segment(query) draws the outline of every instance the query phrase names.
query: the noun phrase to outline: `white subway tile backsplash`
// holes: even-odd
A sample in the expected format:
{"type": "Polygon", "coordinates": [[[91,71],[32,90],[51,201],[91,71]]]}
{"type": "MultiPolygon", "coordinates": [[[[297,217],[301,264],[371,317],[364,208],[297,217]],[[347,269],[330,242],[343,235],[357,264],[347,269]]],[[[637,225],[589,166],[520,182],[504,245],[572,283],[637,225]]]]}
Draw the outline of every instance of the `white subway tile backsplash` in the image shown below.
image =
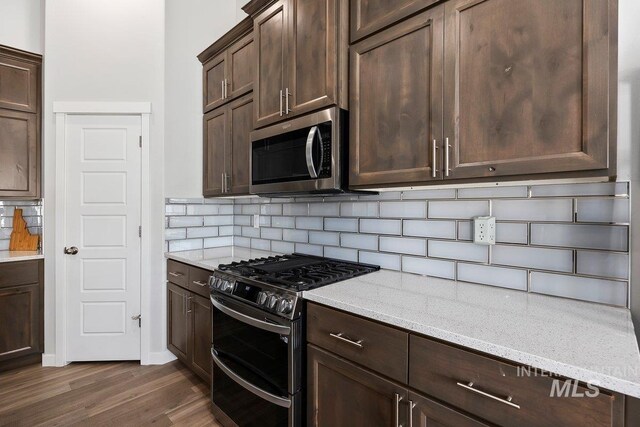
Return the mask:
{"type": "Polygon", "coordinates": [[[243,205],[242,208],[241,213],[244,215],[251,215],[260,214],[260,205],[253,204],[249,204],[247,205],[243,205]]]}
{"type": "Polygon", "coordinates": [[[624,198],[608,199],[593,199],[577,199],[577,222],[584,222],[622,223],[629,223],[630,212],[629,207],[629,199],[624,198]]]}
{"type": "Polygon", "coordinates": [[[457,279],[461,281],[484,284],[494,286],[527,291],[527,271],[515,269],[473,264],[457,263],[457,279]]]}
{"type": "Polygon", "coordinates": [[[295,228],[295,217],[287,216],[277,217],[279,216],[273,216],[272,219],[271,224],[272,222],[272,227],[285,228],[295,228]]]}
{"type": "Polygon", "coordinates": [[[324,218],[324,230],[329,231],[335,231],[356,232],[358,229],[358,219],[336,218],[324,218]]]}
{"type": "Polygon", "coordinates": [[[532,272],[530,290],[533,292],[576,299],[621,306],[627,306],[627,282],[606,280],[566,275],[562,275],[538,272],[532,272]]]}
{"type": "Polygon", "coordinates": [[[340,237],[340,246],[350,248],[370,250],[378,250],[378,236],[376,235],[358,234],[342,233],[340,237]]]}
{"type": "MultiPolygon", "coordinates": [[[[217,205],[186,205],[186,215],[215,215],[219,214],[220,207],[217,205]]],[[[174,206],[179,206],[178,204],[174,206]]]]}
{"type": "Polygon", "coordinates": [[[388,202],[380,202],[380,217],[403,218],[426,218],[426,203],[423,201],[406,201],[388,202]]]}
{"type": "Polygon", "coordinates": [[[229,225],[233,225],[233,215],[221,215],[217,216],[208,216],[204,218],[204,226],[214,226],[229,225]]]}
{"type": "Polygon", "coordinates": [[[513,220],[520,221],[524,220],[535,221],[560,221],[569,222],[573,221],[573,199],[544,199],[542,200],[496,200],[492,202],[492,214],[498,220],[513,220]]]}
{"type": "Polygon", "coordinates": [[[532,186],[531,191],[532,197],[549,197],[572,196],[604,196],[629,195],[628,187],[628,183],[624,182],[615,183],[609,182],[607,183],[592,183],[570,184],[557,184],[532,186]]]}
{"type": "Polygon", "coordinates": [[[319,256],[323,256],[323,246],[315,245],[300,243],[296,243],[295,246],[295,252],[306,254],[319,256]]]}
{"type": "Polygon", "coordinates": [[[531,247],[521,246],[507,246],[497,245],[492,248],[491,264],[495,264],[545,270],[549,270],[572,273],[573,269],[573,251],[569,250],[531,247]]]}
{"type": "Polygon", "coordinates": [[[489,259],[489,247],[484,245],[478,245],[470,243],[434,240],[429,240],[427,243],[427,253],[428,257],[454,259],[468,261],[487,263],[489,259]]]}
{"type": "Polygon", "coordinates": [[[617,251],[627,251],[628,247],[628,226],[591,225],[563,224],[531,224],[531,244],[547,246],[567,247],[608,250],[617,251]]]}
{"type": "Polygon", "coordinates": [[[182,205],[166,205],[165,208],[165,214],[168,215],[185,215],[186,213],[186,206],[182,205]]]}
{"type": "Polygon", "coordinates": [[[340,216],[357,217],[377,217],[379,214],[379,206],[378,202],[347,202],[345,203],[341,203],[340,208],[340,216]]]}
{"type": "Polygon", "coordinates": [[[398,255],[387,254],[383,253],[375,252],[359,251],[359,262],[368,264],[377,265],[384,269],[399,270],[401,269],[401,257],[398,255]]]}
{"type": "Polygon", "coordinates": [[[323,230],[323,217],[297,217],[295,221],[296,228],[300,229],[313,230],[323,230]]]}
{"type": "Polygon", "coordinates": [[[268,251],[272,250],[271,249],[271,240],[258,239],[252,238],[251,240],[250,247],[253,249],[268,251]]]}
{"type": "Polygon", "coordinates": [[[202,249],[203,247],[203,239],[190,239],[188,240],[177,240],[169,241],[169,251],[172,252],[189,250],[202,249]]]}
{"type": "Polygon", "coordinates": [[[402,220],[369,219],[365,219],[360,219],[360,232],[363,233],[384,234],[389,235],[402,235],[402,220]]]}
{"type": "Polygon", "coordinates": [[[192,238],[215,237],[219,236],[219,231],[218,227],[198,227],[194,228],[187,228],[187,238],[191,239],[192,238]]]}
{"type": "Polygon", "coordinates": [[[279,228],[270,228],[266,227],[260,229],[260,235],[262,239],[275,240],[282,240],[283,236],[283,230],[279,228]]]}
{"type": "Polygon", "coordinates": [[[250,248],[250,243],[251,239],[247,237],[235,236],[234,236],[233,240],[233,244],[236,246],[244,247],[246,248],[250,248]]]}
{"type": "Polygon", "coordinates": [[[406,272],[449,279],[455,279],[455,262],[433,259],[402,256],[402,270],[406,272]]]}
{"type": "Polygon", "coordinates": [[[283,229],[283,240],[287,241],[296,242],[300,242],[307,243],[309,238],[308,235],[309,232],[305,230],[289,229],[283,229]]]}
{"type": "Polygon", "coordinates": [[[340,246],[340,234],[337,232],[313,231],[309,231],[309,243],[315,244],[335,246],[340,246]]]}
{"type": "Polygon", "coordinates": [[[244,237],[259,238],[260,236],[260,229],[248,226],[243,226],[242,229],[241,235],[244,237]]]}
{"type": "Polygon", "coordinates": [[[455,199],[456,195],[456,190],[453,188],[449,188],[447,189],[436,189],[414,190],[410,190],[402,192],[402,200],[421,200],[444,199],[455,199]]]}
{"type": "Polygon", "coordinates": [[[234,234],[234,226],[230,225],[226,226],[220,226],[219,229],[219,235],[222,236],[233,236],[234,234]]]}
{"type": "Polygon", "coordinates": [[[379,250],[385,252],[416,255],[426,256],[426,241],[423,239],[401,238],[381,236],[379,242],[379,250]]]}
{"type": "Polygon", "coordinates": [[[328,216],[336,216],[340,215],[340,203],[325,202],[323,203],[309,203],[309,215],[328,216]]]}
{"type": "Polygon", "coordinates": [[[577,263],[576,272],[580,274],[614,278],[625,279],[629,279],[629,254],[625,253],[590,251],[585,251],[579,250],[577,253],[577,263]]]}
{"type": "Polygon", "coordinates": [[[489,201],[428,201],[428,218],[435,219],[469,219],[476,216],[489,215],[489,201]]]}
{"type": "Polygon", "coordinates": [[[263,204],[259,206],[261,215],[282,215],[283,209],[283,205],[279,204],[263,204]]]}
{"type": "Polygon", "coordinates": [[[305,203],[292,203],[283,205],[283,215],[308,215],[309,211],[309,206],[305,203]]]}
{"type": "Polygon", "coordinates": [[[476,199],[497,198],[526,198],[528,195],[528,188],[525,186],[493,186],[495,187],[471,188],[462,188],[457,190],[458,198],[463,199],[472,198],[476,199]]]}
{"type": "Polygon", "coordinates": [[[226,236],[224,237],[219,237],[205,238],[204,241],[203,247],[207,249],[210,248],[229,246],[233,245],[234,238],[231,236],[226,236]]]}
{"type": "Polygon", "coordinates": [[[499,243],[527,244],[528,240],[528,223],[523,223],[496,222],[496,241],[499,243]]]}
{"type": "MultiPolygon", "coordinates": [[[[176,228],[172,229],[168,227],[165,231],[165,240],[177,240],[186,239],[186,228],[176,228]]],[[[0,233],[2,230],[6,230],[9,232],[2,236],[4,239],[10,238],[11,230],[13,229],[0,229],[0,233]]]]}
{"type": "Polygon", "coordinates": [[[235,215],[234,218],[234,225],[249,226],[250,226],[252,222],[252,218],[251,216],[243,215],[235,215]]]}
{"type": "Polygon", "coordinates": [[[224,205],[224,204],[219,206],[219,212],[217,212],[221,215],[230,215],[234,213],[234,206],[232,205],[224,205]]]}
{"type": "Polygon", "coordinates": [[[198,227],[203,226],[203,217],[199,216],[170,216],[169,219],[169,227],[173,228],[182,227],[198,227]]]}
{"type": "Polygon", "coordinates": [[[402,234],[406,236],[423,237],[450,239],[455,239],[456,233],[456,225],[455,221],[425,220],[403,220],[403,225],[402,234]]]}
{"type": "Polygon", "coordinates": [[[324,248],[324,256],[326,257],[355,262],[359,261],[358,260],[358,254],[357,250],[353,249],[349,249],[340,247],[332,247],[328,246],[324,248]]]}
{"type": "Polygon", "coordinates": [[[292,253],[295,251],[295,247],[294,243],[287,242],[281,241],[272,241],[271,244],[271,251],[279,253],[286,254],[292,253]]]}

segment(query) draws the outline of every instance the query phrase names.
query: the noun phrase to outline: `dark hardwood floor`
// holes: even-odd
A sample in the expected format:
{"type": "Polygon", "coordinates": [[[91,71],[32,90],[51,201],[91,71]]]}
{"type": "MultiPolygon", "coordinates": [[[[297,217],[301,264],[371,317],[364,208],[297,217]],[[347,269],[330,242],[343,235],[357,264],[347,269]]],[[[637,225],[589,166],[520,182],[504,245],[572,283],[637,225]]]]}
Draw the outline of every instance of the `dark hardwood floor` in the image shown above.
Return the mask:
{"type": "Polygon", "coordinates": [[[211,412],[207,386],[179,362],[175,361],[168,364],[159,366],[140,366],[138,362],[74,363],[62,368],[44,368],[37,364],[0,374],[0,426],[148,426],[219,426],[211,412]]]}

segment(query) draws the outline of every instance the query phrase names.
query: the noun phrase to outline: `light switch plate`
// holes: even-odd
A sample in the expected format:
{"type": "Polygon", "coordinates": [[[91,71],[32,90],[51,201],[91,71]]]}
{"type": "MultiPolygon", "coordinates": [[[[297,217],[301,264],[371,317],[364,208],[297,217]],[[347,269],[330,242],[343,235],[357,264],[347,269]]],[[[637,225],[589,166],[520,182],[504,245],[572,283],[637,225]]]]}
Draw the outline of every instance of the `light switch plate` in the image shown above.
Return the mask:
{"type": "Polygon", "coordinates": [[[496,227],[496,221],[495,217],[489,216],[480,216],[474,218],[474,243],[478,244],[487,245],[495,245],[496,227]]]}

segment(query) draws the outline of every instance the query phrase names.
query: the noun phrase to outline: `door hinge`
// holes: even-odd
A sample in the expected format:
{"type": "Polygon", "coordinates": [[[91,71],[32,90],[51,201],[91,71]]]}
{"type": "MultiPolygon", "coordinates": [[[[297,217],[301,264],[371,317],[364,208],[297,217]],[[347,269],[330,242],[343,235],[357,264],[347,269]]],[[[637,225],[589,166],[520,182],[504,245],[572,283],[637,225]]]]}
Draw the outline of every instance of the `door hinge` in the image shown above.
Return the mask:
{"type": "Polygon", "coordinates": [[[142,228],[143,227],[139,226],[138,231],[139,236],[141,239],[142,233],[142,228]]]}
{"type": "Polygon", "coordinates": [[[132,320],[138,320],[139,327],[141,327],[141,314],[140,314],[136,316],[134,316],[133,315],[132,320]]]}
{"type": "Polygon", "coordinates": [[[142,148],[142,136],[139,136],[139,147],[142,148]]]}

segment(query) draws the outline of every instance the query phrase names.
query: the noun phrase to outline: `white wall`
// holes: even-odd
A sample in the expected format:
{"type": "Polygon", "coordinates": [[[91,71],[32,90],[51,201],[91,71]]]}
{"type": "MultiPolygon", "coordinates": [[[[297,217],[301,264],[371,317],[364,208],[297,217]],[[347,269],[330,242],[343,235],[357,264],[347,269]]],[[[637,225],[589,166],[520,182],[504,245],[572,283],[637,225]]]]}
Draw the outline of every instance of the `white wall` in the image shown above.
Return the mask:
{"type": "Polygon", "coordinates": [[[45,222],[44,251],[47,261],[45,265],[45,354],[55,354],[54,257],[63,242],[54,247],[55,178],[56,168],[60,166],[55,163],[55,135],[53,103],[59,101],[147,101],[152,103],[150,145],[151,169],[149,179],[151,183],[151,212],[155,212],[149,232],[153,249],[153,258],[151,263],[152,281],[151,318],[147,320],[152,324],[151,351],[160,352],[166,348],[165,328],[163,236],[164,222],[163,214],[164,206],[162,171],[164,163],[163,135],[164,131],[164,0],[55,0],[46,3],[45,17],[44,132],[44,176],[45,222]]]}
{"type": "Polygon", "coordinates": [[[9,46],[31,52],[43,54],[44,10],[44,0],[0,0],[0,44],[9,46]]]}
{"type": "Polygon", "coordinates": [[[236,6],[234,1],[188,0],[166,0],[165,69],[166,82],[165,89],[166,118],[165,125],[165,189],[167,197],[202,197],[202,66],[196,56],[236,24],[236,6]]]}
{"type": "Polygon", "coordinates": [[[243,6],[248,3],[248,0],[235,0],[236,6],[236,18],[237,22],[239,22],[243,20],[243,19],[247,17],[247,15],[242,9],[243,6]]]}

